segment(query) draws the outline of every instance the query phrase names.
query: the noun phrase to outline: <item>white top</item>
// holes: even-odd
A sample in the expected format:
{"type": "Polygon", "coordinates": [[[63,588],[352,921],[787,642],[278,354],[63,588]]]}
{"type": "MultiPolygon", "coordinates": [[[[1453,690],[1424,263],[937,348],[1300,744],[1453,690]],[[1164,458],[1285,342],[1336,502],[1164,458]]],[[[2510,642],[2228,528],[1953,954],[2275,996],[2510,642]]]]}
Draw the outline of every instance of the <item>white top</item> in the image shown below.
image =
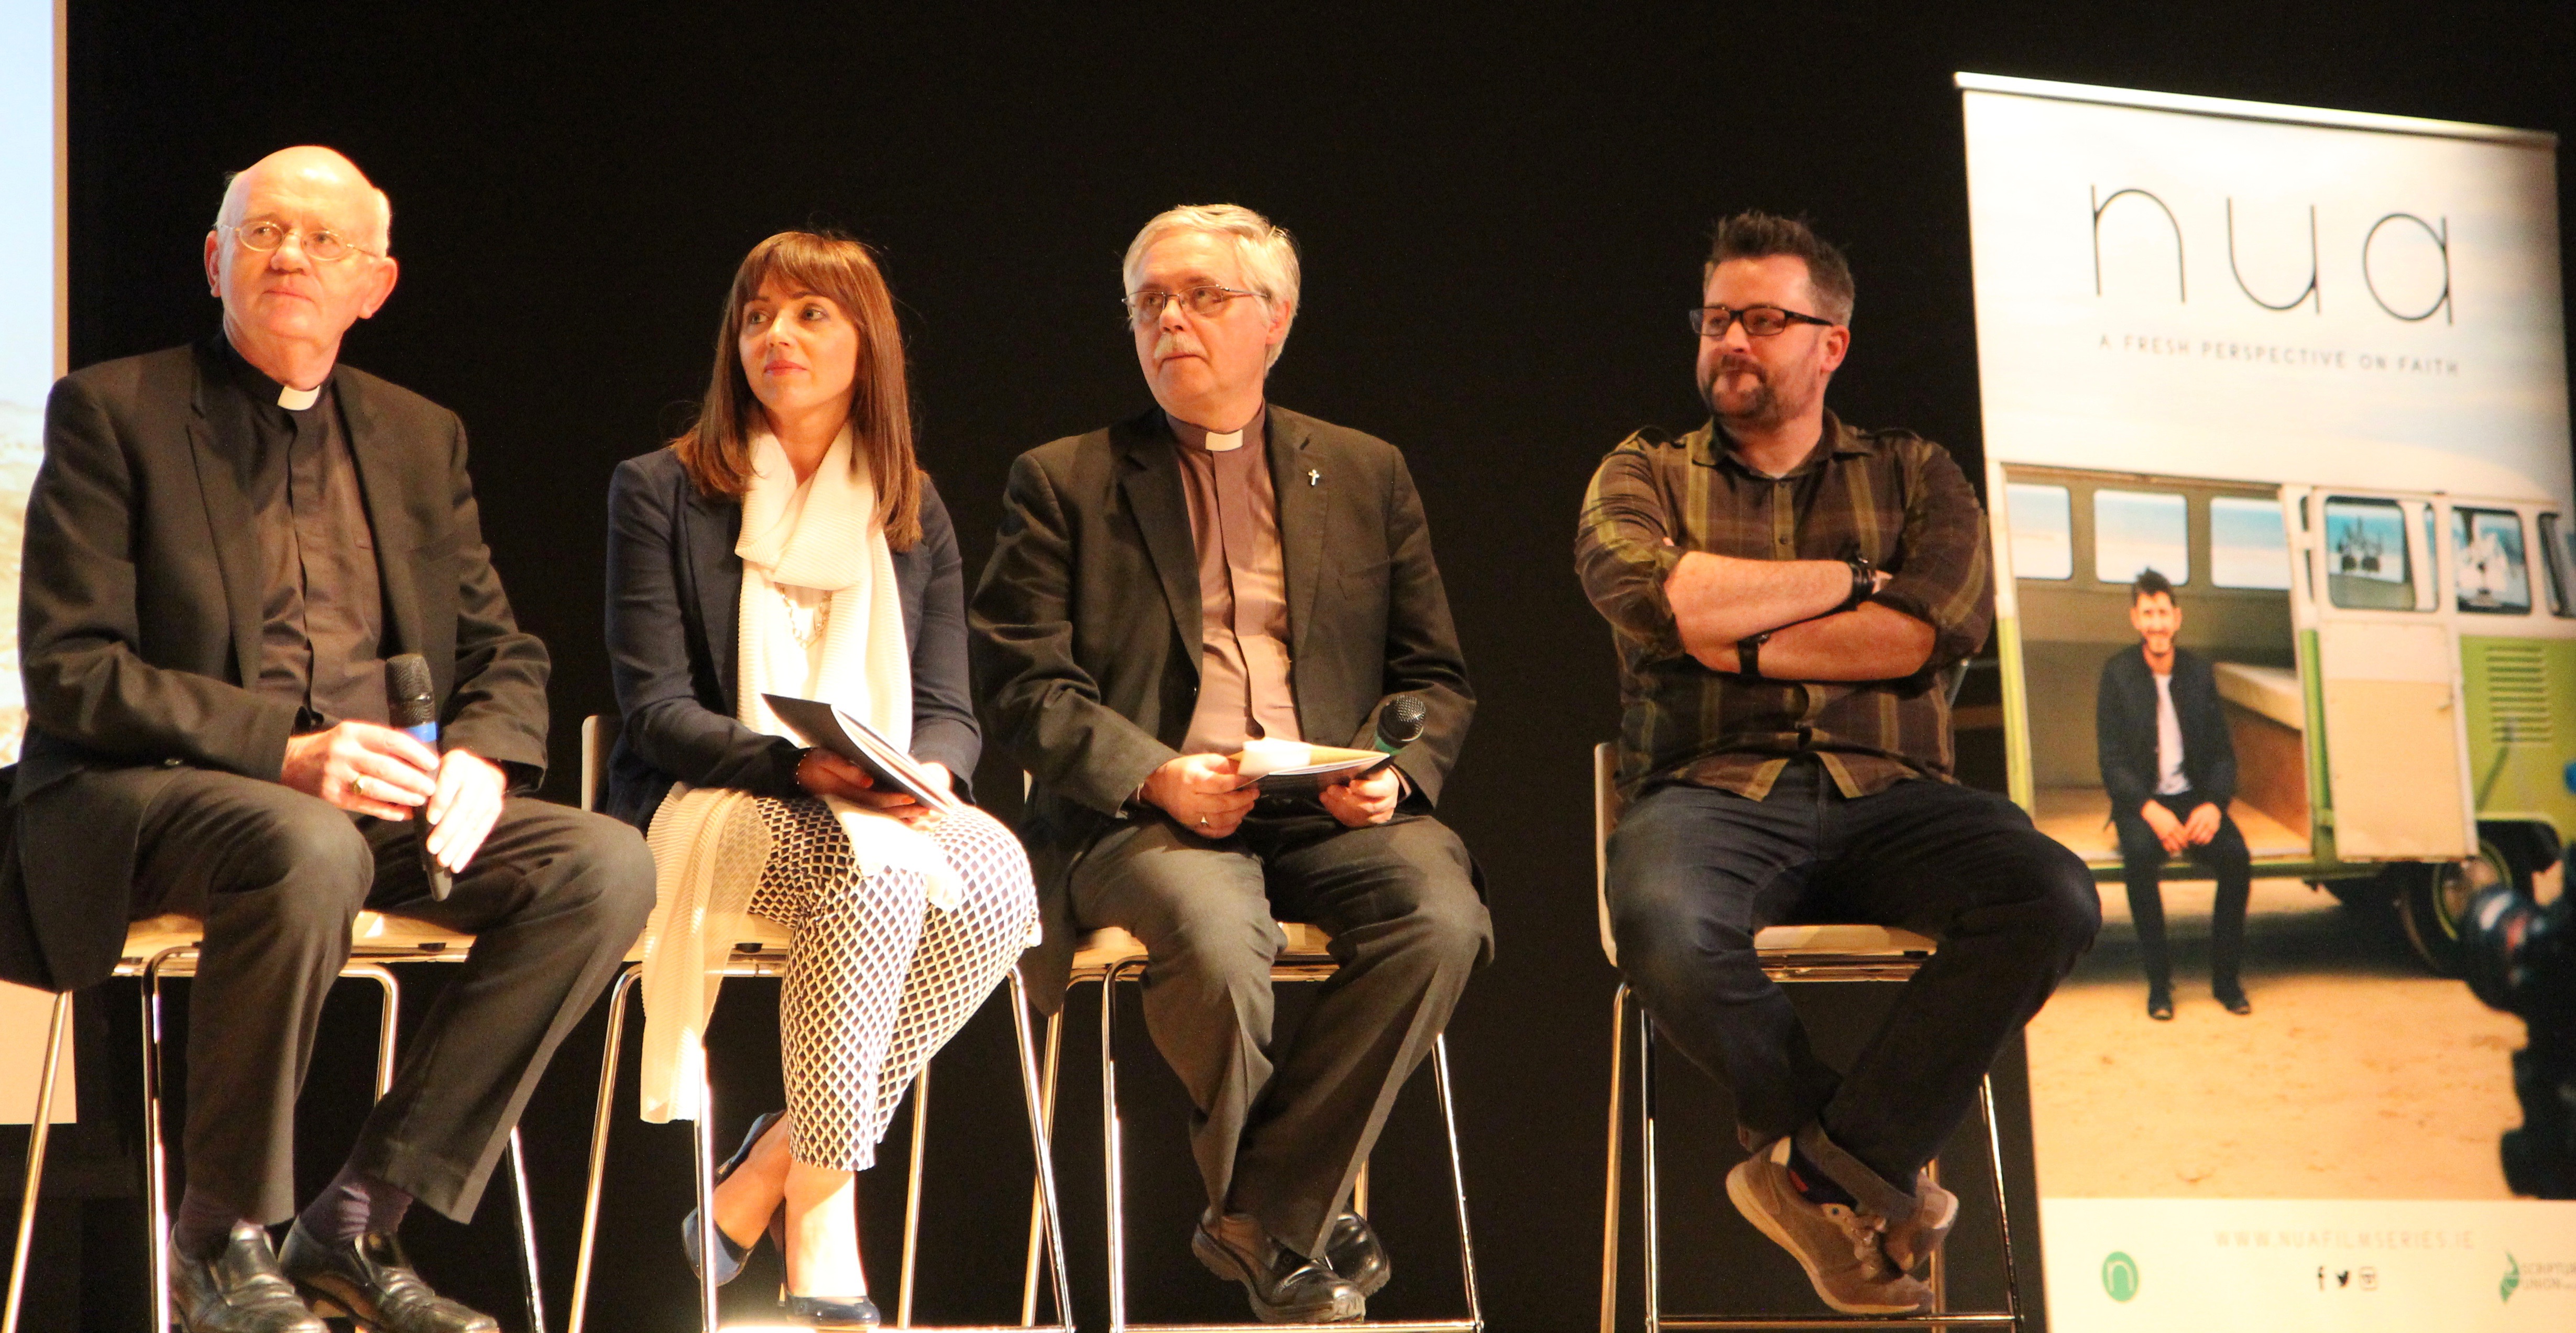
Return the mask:
{"type": "Polygon", "coordinates": [[[2171,697],[2171,673],[2152,673],[2157,692],[2157,745],[2159,778],[2154,794],[2162,796],[2182,795],[2191,789],[2184,772],[2184,743],[2177,713],[2171,697]]]}

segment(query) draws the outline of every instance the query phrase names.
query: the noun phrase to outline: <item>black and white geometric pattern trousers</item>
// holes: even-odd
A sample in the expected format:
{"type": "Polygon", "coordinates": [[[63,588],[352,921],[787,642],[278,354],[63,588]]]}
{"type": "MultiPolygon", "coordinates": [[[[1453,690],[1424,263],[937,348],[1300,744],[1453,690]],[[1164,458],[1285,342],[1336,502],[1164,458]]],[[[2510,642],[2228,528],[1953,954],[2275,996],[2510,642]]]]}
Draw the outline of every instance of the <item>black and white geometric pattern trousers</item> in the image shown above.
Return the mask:
{"type": "Polygon", "coordinates": [[[840,822],[818,798],[755,798],[773,847],[748,910],[789,927],[790,942],[781,998],[781,1034],[792,1158],[808,1165],[855,1171],[867,1169],[901,1099],[930,1057],[962,1027],[1021,954],[1038,911],[1026,854],[1014,835],[983,811],[966,806],[924,827],[962,881],[962,896],[953,910],[931,906],[919,871],[889,868],[862,875],[840,822]]]}

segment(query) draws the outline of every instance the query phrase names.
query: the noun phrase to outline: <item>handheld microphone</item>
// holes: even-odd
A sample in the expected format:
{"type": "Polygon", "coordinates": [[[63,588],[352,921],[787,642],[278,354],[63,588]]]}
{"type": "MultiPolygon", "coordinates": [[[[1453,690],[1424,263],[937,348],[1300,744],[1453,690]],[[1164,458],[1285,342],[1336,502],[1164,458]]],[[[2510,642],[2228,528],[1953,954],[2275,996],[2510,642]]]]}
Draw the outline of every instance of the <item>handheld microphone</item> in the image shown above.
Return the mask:
{"type": "MultiPolygon", "coordinates": [[[[439,732],[432,675],[423,655],[404,652],[386,662],[389,721],[391,725],[436,750],[439,732]]],[[[430,826],[425,806],[415,819],[419,826],[418,856],[433,899],[445,900],[453,890],[452,876],[427,849],[430,826]]]]}
{"type": "Polygon", "coordinates": [[[1428,708],[1417,696],[1406,694],[1396,696],[1385,704],[1379,714],[1373,748],[1385,754],[1393,755],[1422,736],[1428,708]]]}

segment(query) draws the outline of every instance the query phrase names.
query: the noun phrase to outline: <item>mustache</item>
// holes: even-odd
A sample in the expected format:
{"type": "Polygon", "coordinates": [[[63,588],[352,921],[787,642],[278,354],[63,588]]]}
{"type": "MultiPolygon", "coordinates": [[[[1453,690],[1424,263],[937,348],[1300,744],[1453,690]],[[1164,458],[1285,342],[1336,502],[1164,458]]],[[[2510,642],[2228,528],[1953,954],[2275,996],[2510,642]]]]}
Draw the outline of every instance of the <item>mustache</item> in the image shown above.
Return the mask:
{"type": "Polygon", "coordinates": [[[1715,370],[1716,375],[1739,373],[1750,375],[1758,381],[1767,383],[1767,371],[1760,362],[1748,356],[1723,356],[1715,370]]]}
{"type": "Polygon", "coordinates": [[[1152,356],[1158,363],[1176,354],[1204,356],[1206,351],[1195,340],[1175,332],[1167,331],[1159,335],[1152,349],[1152,356]]]}

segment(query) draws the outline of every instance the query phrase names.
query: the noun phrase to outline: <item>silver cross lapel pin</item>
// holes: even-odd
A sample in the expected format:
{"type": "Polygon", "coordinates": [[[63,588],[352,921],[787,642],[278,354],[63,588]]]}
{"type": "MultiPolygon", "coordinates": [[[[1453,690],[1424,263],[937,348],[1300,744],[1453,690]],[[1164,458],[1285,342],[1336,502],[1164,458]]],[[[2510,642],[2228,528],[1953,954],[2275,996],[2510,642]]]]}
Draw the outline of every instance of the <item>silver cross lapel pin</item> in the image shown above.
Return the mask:
{"type": "Polygon", "coordinates": [[[1320,474],[1319,470],[1313,469],[1309,469],[1308,476],[1310,488],[1319,485],[1320,479],[1320,474]]]}

